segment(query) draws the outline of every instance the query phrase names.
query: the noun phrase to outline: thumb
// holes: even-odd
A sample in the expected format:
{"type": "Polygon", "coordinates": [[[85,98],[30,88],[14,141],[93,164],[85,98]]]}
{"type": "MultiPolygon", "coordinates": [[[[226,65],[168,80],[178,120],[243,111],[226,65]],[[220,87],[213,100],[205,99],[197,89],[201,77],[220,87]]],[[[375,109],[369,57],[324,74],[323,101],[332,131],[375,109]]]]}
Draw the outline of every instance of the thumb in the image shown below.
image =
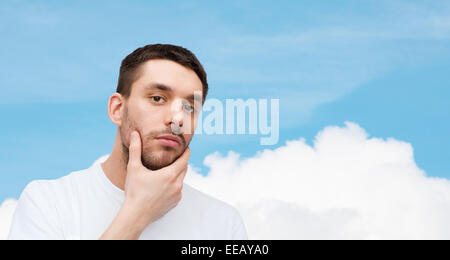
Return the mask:
{"type": "Polygon", "coordinates": [[[142,145],[140,136],[138,132],[137,131],[133,131],[130,136],[129,155],[128,167],[137,167],[142,165],[141,156],[141,147],[142,145]]]}

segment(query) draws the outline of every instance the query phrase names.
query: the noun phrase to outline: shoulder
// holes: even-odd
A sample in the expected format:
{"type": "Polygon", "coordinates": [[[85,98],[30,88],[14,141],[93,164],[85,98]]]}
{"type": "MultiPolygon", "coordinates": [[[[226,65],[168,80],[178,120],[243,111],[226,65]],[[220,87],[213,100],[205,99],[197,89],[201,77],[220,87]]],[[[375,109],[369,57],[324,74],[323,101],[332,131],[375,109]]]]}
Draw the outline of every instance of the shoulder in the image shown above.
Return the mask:
{"type": "Polygon", "coordinates": [[[27,184],[22,193],[19,200],[33,202],[37,207],[45,204],[51,207],[66,207],[68,203],[73,202],[74,198],[82,185],[88,181],[89,176],[87,170],[81,170],[72,172],[65,176],[55,179],[41,179],[32,181],[27,184]]]}
{"type": "Polygon", "coordinates": [[[9,239],[61,239],[64,237],[62,217],[65,209],[69,203],[65,203],[66,198],[70,198],[70,189],[68,189],[71,177],[64,177],[54,180],[35,180],[28,183],[22,192],[18,201],[10,228],[9,239]]]}

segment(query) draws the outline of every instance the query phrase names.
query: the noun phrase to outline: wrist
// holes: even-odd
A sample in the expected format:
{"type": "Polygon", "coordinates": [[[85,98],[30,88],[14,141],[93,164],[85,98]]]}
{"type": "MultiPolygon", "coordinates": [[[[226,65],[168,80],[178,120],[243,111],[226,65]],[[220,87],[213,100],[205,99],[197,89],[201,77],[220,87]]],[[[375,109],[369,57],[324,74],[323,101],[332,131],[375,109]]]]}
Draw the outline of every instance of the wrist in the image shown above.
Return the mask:
{"type": "Polygon", "coordinates": [[[126,199],[123,204],[117,216],[121,223],[132,228],[134,230],[139,231],[143,231],[152,221],[142,209],[141,204],[126,199]]]}

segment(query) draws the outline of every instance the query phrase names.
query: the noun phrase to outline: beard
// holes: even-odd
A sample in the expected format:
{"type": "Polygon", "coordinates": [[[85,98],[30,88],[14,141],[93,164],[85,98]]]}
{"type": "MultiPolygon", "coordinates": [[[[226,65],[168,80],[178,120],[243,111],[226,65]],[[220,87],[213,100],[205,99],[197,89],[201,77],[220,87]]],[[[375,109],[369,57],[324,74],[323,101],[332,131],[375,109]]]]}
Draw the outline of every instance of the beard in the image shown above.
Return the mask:
{"type": "Polygon", "coordinates": [[[141,154],[141,163],[148,169],[154,171],[165,167],[171,164],[183,154],[188,145],[186,143],[184,136],[181,134],[175,134],[170,127],[165,129],[152,131],[144,135],[141,129],[138,128],[135,120],[132,119],[128,113],[126,105],[124,109],[123,123],[119,130],[120,130],[120,136],[122,144],[122,154],[124,162],[128,165],[129,155],[129,138],[128,138],[133,130],[137,130],[140,134],[141,138],[141,145],[142,149],[141,154]],[[178,148],[169,147],[160,145],[155,142],[156,138],[162,135],[175,135],[181,138],[181,143],[178,148]]]}

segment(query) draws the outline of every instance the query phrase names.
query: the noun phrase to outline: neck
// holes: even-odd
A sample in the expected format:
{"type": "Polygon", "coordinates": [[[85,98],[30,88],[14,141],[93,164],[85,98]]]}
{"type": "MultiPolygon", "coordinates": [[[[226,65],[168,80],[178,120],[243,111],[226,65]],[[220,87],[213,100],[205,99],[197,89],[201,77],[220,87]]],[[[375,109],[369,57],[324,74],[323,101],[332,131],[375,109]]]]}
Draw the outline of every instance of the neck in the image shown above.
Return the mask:
{"type": "Polygon", "coordinates": [[[123,149],[119,131],[118,131],[116,135],[116,139],[115,140],[113,149],[110,155],[106,161],[101,164],[102,168],[104,172],[107,177],[114,185],[124,191],[126,175],[126,167],[127,163],[125,160],[123,153],[123,149]]]}

